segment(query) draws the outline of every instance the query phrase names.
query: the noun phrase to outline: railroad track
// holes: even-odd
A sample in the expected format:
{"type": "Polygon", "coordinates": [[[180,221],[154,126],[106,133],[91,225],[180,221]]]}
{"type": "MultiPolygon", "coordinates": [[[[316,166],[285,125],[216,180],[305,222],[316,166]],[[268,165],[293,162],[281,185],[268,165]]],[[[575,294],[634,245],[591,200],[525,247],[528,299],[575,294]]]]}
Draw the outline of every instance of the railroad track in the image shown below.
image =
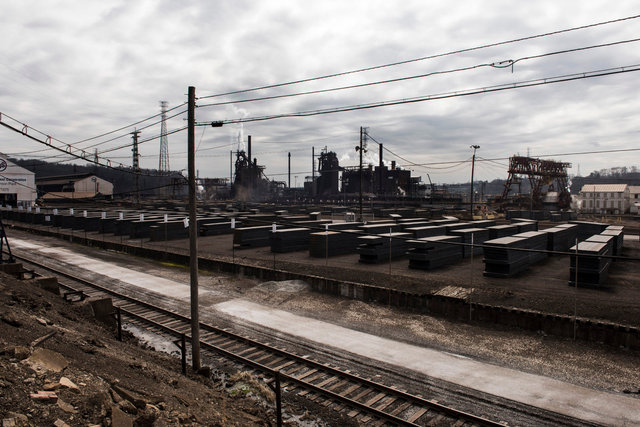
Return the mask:
{"type": "MultiPolygon", "coordinates": [[[[269,381],[277,381],[286,392],[312,399],[335,409],[360,422],[375,425],[397,425],[414,426],[437,425],[476,426],[498,426],[503,424],[431,401],[420,396],[376,382],[327,363],[323,363],[255,340],[209,324],[200,323],[201,349],[227,358],[261,373],[269,381]]],[[[177,338],[185,337],[190,342],[190,318],[183,315],[118,292],[26,257],[14,253],[15,257],[34,267],[36,273],[47,272],[67,279],[59,284],[69,292],[81,292],[90,297],[110,297],[124,319],[151,330],[177,338]]]]}

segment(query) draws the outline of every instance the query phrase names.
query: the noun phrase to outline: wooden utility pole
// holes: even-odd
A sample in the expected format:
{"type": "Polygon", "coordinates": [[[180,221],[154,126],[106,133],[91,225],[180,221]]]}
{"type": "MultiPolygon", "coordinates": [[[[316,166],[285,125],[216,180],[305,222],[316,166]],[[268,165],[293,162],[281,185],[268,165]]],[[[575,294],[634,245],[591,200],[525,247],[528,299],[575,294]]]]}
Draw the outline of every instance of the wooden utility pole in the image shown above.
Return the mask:
{"type": "Polygon", "coordinates": [[[195,87],[189,85],[188,90],[188,176],[189,198],[189,237],[190,243],[189,247],[190,263],[190,289],[191,311],[192,365],[194,370],[198,371],[201,367],[199,331],[199,310],[198,277],[197,218],[196,203],[195,149],[195,87]]]}

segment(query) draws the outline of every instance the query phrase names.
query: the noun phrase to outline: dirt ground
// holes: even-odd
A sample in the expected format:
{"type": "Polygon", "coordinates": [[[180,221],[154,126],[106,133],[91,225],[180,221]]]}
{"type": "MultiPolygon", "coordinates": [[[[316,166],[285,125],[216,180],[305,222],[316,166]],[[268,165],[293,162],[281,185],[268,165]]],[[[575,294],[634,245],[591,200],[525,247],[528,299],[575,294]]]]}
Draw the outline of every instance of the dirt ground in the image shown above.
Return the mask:
{"type": "MultiPolygon", "coordinates": [[[[178,425],[239,426],[275,426],[273,395],[260,380],[248,373],[214,369],[197,374],[180,375],[180,359],[145,348],[128,333],[123,342],[116,341],[112,328],[93,319],[89,305],[65,303],[60,297],[0,273],[0,418],[2,427],[25,426],[155,426],[178,425]]],[[[321,426],[329,424],[308,413],[306,407],[293,404],[285,414],[285,425],[300,426],[321,426]]]]}

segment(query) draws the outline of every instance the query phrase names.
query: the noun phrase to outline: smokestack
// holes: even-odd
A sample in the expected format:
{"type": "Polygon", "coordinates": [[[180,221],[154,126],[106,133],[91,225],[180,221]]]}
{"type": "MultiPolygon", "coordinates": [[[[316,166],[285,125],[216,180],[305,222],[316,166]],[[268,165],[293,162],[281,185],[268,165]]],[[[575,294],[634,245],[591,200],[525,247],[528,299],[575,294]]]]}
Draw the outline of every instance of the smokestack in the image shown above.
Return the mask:
{"type": "Polygon", "coordinates": [[[383,144],[379,144],[379,167],[382,168],[383,166],[383,144]]]}
{"type": "Polygon", "coordinates": [[[291,167],[291,154],[289,151],[288,156],[288,188],[291,188],[291,167]]]}
{"type": "Polygon", "coordinates": [[[396,166],[396,161],[392,161],[391,164],[391,169],[394,170],[395,170],[396,166]]]}
{"type": "Polygon", "coordinates": [[[247,156],[249,160],[249,164],[251,164],[251,160],[252,158],[251,153],[252,149],[251,148],[251,135],[249,135],[248,138],[248,149],[247,156]]]}

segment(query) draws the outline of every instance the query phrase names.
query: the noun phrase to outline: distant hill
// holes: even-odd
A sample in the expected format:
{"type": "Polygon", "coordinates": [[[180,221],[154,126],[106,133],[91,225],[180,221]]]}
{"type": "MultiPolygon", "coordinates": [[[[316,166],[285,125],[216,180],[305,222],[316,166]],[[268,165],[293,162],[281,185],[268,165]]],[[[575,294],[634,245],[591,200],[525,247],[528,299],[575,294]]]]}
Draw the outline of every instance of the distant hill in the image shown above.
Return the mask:
{"type": "Polygon", "coordinates": [[[578,194],[584,184],[627,184],[636,186],[640,186],[640,171],[635,167],[613,167],[615,168],[605,169],[598,171],[591,172],[588,176],[582,177],[573,177],[571,181],[571,194],[578,194]]]}
{"type": "MultiPolygon", "coordinates": [[[[56,176],[82,174],[89,173],[93,174],[114,184],[114,197],[125,197],[135,192],[136,188],[135,179],[135,175],[130,172],[130,169],[115,169],[91,164],[83,165],[52,163],[34,159],[17,159],[9,158],[10,161],[35,173],[37,179],[56,176]]],[[[169,175],[161,175],[157,170],[141,169],[139,177],[139,185],[141,197],[146,197],[167,194],[166,191],[171,191],[172,178],[177,178],[182,179],[182,175],[174,171],[169,175]]]]}

